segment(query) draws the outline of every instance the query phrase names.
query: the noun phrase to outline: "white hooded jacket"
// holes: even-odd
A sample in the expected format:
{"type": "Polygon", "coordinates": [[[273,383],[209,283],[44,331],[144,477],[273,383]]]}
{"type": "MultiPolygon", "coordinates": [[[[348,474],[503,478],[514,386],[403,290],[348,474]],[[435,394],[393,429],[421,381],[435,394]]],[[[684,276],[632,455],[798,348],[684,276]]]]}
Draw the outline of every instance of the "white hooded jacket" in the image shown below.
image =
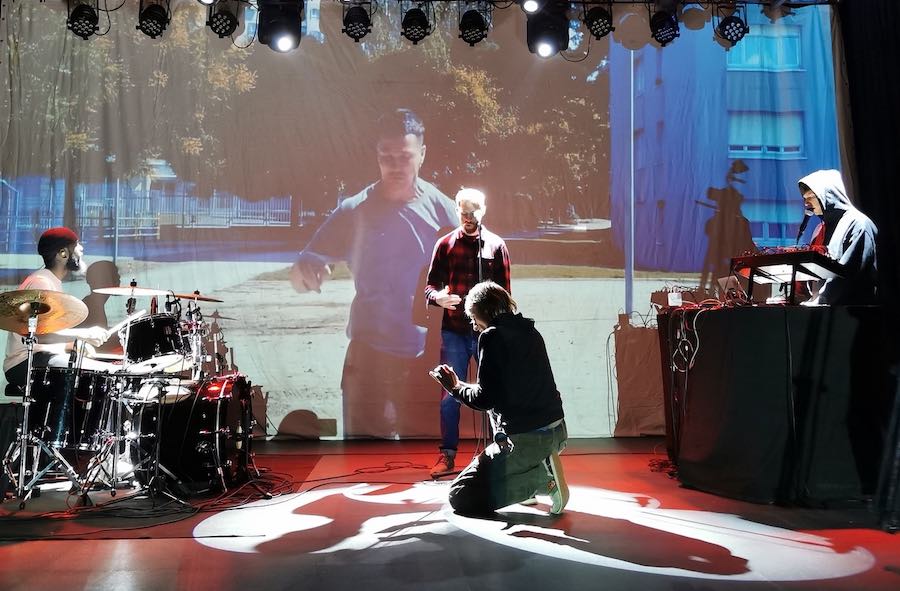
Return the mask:
{"type": "Polygon", "coordinates": [[[829,256],[844,266],[844,277],[824,280],[815,299],[809,303],[824,304],[874,304],[877,275],[875,242],[877,230],[873,222],[864,214],[853,206],[847,194],[840,171],[835,170],[819,170],[799,180],[801,195],[808,188],[816,194],[823,208],[822,223],[815,233],[824,232],[825,242],[829,256]]]}

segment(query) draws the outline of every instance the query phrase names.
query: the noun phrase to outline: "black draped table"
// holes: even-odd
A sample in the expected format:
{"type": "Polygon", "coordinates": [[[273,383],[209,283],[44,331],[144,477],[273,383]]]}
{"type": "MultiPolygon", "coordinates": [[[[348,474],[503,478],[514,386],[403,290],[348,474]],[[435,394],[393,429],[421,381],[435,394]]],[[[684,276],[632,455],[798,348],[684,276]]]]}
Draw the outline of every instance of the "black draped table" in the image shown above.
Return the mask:
{"type": "Polygon", "coordinates": [[[669,309],[658,316],[665,400],[667,448],[682,484],[725,496],[757,502],[816,505],[866,498],[877,486],[885,432],[892,408],[893,392],[885,349],[885,338],[881,308],[869,306],[849,307],[745,307],[669,309]]]}

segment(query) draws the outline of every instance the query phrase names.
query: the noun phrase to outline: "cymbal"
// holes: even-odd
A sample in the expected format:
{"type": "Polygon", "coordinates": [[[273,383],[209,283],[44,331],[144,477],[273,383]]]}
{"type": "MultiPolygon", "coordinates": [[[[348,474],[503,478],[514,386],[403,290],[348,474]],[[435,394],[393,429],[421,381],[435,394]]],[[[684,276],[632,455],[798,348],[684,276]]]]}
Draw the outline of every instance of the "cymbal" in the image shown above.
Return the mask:
{"type": "Polygon", "coordinates": [[[91,358],[99,360],[110,361],[120,361],[124,359],[124,354],[120,353],[97,352],[90,356],[91,358]]]}
{"type": "Polygon", "coordinates": [[[52,333],[79,325],[87,317],[88,311],[87,306],[80,300],[66,293],[47,290],[18,290],[0,294],[0,329],[24,335],[28,335],[28,320],[32,309],[36,309],[38,316],[36,335],[52,333]]]}
{"type": "Polygon", "coordinates": [[[93,293],[131,297],[140,296],[140,297],[165,296],[170,293],[169,291],[157,289],[139,287],[135,286],[120,286],[118,287],[110,287],[93,289],[93,293]]]}
{"type": "Polygon", "coordinates": [[[197,301],[222,303],[223,300],[203,295],[198,291],[194,291],[193,293],[189,294],[180,294],[178,293],[170,294],[177,298],[184,299],[188,299],[197,301]]]}

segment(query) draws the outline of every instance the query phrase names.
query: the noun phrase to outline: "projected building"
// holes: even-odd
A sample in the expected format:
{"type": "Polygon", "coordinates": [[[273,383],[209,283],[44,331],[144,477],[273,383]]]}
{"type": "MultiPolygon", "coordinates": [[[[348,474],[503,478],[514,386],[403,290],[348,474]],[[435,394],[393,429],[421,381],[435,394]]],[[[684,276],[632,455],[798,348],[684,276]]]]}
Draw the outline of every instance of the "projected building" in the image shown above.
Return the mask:
{"type": "Polygon", "coordinates": [[[690,271],[700,271],[709,248],[710,221],[715,215],[744,217],[756,246],[793,244],[802,214],[795,181],[816,168],[840,168],[829,7],[807,7],[773,23],[755,9],[748,10],[749,34],[727,52],[714,41],[713,24],[708,22],[702,30],[683,30],[681,36],[663,49],[650,44],[632,52],[616,42],[610,43],[610,116],[612,137],[611,190],[613,229],[620,244],[624,243],[625,212],[633,190],[635,229],[635,263],[638,268],[690,271]],[[630,160],[632,142],[634,158],[633,169],[630,160]]]}

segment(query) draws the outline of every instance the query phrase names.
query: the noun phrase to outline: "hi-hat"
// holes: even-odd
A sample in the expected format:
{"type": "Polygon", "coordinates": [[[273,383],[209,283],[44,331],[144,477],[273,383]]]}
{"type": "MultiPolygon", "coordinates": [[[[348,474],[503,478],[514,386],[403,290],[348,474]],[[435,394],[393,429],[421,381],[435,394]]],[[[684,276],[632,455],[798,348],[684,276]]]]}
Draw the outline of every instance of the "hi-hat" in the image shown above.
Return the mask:
{"type": "Polygon", "coordinates": [[[18,290],[0,294],[0,329],[24,335],[28,335],[28,320],[33,311],[38,313],[36,335],[52,333],[79,325],[88,315],[87,306],[80,300],[66,293],[48,290],[18,290]]]}
{"type": "Polygon", "coordinates": [[[169,291],[157,289],[139,287],[135,286],[120,286],[114,287],[98,288],[93,290],[93,293],[97,293],[109,295],[126,296],[133,297],[137,296],[141,297],[164,296],[170,293],[169,291]]]}
{"type": "Polygon", "coordinates": [[[176,293],[170,294],[177,298],[184,299],[188,299],[197,301],[222,303],[223,300],[203,295],[199,291],[195,291],[190,294],[182,294],[176,293]]]}

